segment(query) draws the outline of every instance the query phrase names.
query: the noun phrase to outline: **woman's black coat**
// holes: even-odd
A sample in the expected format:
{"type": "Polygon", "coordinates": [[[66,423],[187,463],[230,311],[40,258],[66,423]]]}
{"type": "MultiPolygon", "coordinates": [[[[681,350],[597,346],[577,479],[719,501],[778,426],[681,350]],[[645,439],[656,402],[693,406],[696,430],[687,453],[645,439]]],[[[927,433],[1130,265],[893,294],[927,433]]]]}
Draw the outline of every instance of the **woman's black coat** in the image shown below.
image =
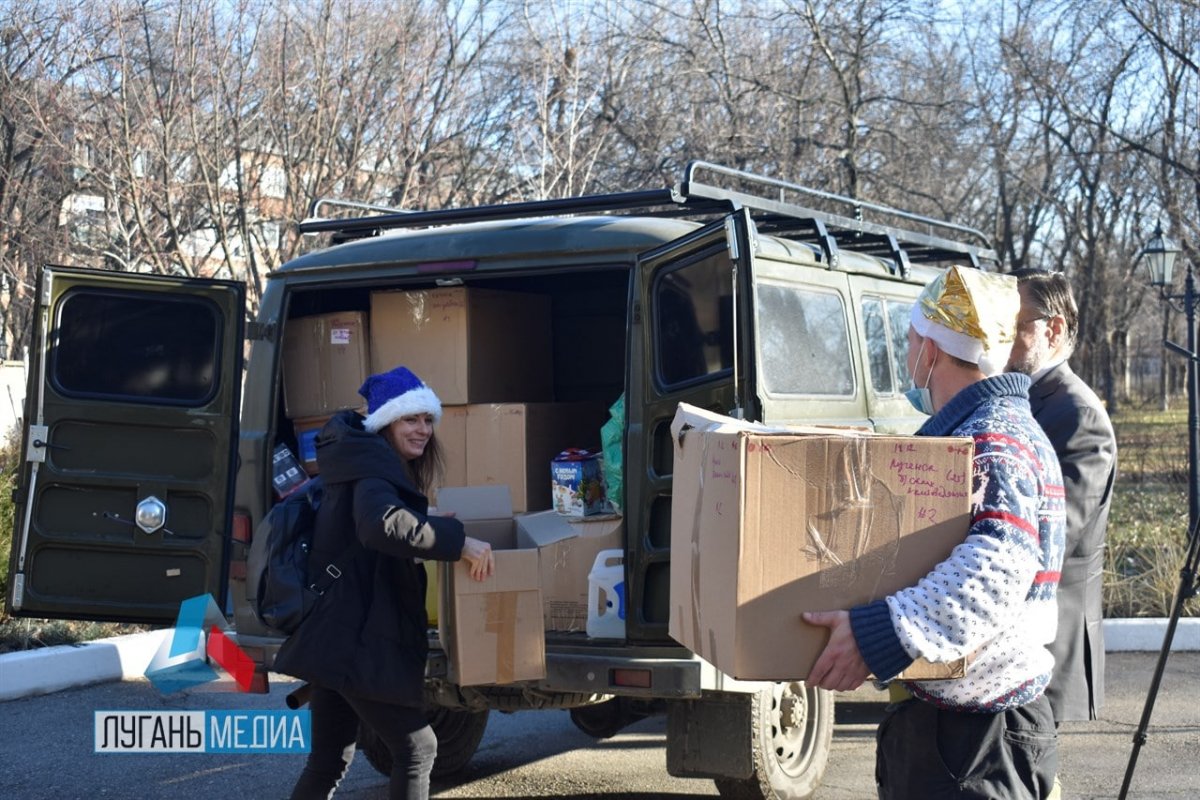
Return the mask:
{"type": "Polygon", "coordinates": [[[334,416],[317,437],[317,453],[325,494],[317,516],[309,568],[311,577],[341,556],[356,540],[361,544],[338,580],[326,591],[297,631],[291,635],[279,651],[273,669],[351,695],[416,707],[423,706],[423,687],[428,643],[425,604],[426,578],[423,566],[413,559],[458,560],[465,540],[462,523],[452,518],[427,516],[428,500],[414,485],[401,458],[382,435],[365,432],[359,414],[349,410],[334,416]]]}

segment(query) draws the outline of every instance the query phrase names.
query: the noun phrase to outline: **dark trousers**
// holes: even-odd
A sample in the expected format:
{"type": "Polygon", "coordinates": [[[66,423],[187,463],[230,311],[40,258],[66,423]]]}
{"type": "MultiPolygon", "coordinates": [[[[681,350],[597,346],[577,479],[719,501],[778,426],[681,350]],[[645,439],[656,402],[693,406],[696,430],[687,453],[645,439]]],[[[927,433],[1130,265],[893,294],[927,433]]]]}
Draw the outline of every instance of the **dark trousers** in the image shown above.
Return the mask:
{"type": "Polygon", "coordinates": [[[392,767],[389,784],[389,799],[394,800],[426,800],[429,796],[429,779],[436,754],[437,740],[422,710],[349,696],[314,685],[310,701],[312,728],[312,748],[303,771],[291,794],[292,800],[323,800],[332,796],[354,757],[358,726],[360,719],[375,731],[391,753],[392,767]]]}
{"type": "Polygon", "coordinates": [[[1057,771],[1057,735],[1049,703],[1044,696],[1027,705],[1001,713],[989,714],[944,710],[915,699],[889,706],[877,734],[876,781],[880,800],[912,800],[916,798],[969,798],[981,800],[1019,800],[1048,797],[1057,771]]]}

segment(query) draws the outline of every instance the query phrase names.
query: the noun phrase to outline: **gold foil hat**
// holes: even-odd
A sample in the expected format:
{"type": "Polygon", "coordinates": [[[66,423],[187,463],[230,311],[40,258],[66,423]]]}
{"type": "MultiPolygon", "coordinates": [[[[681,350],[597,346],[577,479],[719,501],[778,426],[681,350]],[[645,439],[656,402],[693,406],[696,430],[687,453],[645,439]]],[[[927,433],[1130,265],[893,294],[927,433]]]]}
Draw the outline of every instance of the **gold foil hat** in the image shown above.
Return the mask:
{"type": "Polygon", "coordinates": [[[983,373],[989,376],[1001,373],[1007,362],[1015,335],[1016,319],[1020,306],[1017,280],[1009,275],[986,273],[981,270],[954,265],[924,287],[912,310],[911,323],[918,334],[934,340],[942,350],[958,358],[977,364],[983,373]]]}

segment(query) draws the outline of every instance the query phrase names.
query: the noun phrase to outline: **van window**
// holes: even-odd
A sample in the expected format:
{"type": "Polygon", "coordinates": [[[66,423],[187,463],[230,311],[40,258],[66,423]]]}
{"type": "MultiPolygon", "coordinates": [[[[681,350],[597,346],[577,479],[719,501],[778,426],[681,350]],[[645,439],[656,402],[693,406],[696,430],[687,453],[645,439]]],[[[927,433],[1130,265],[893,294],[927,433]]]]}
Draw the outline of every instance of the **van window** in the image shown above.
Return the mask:
{"type": "Polygon", "coordinates": [[[909,328],[912,303],[905,301],[889,300],[886,304],[890,337],[890,345],[896,384],[900,391],[906,390],[911,384],[911,377],[907,368],[908,340],[907,333],[909,328]]]}
{"type": "Polygon", "coordinates": [[[50,379],[57,391],[69,396],[171,405],[203,405],[214,396],[221,331],[218,309],[203,299],[141,293],[132,295],[100,290],[83,290],[72,293],[62,302],[50,364],[50,379]]]}
{"type": "Polygon", "coordinates": [[[663,388],[669,388],[732,369],[733,355],[732,311],[732,266],[726,251],[722,246],[687,260],[680,266],[663,272],[656,278],[653,294],[654,309],[656,373],[663,388]]]}
{"type": "Polygon", "coordinates": [[[793,394],[839,396],[854,395],[853,362],[846,311],[838,293],[760,282],[755,286],[762,373],[759,377],[763,388],[771,395],[793,394]]]}
{"type": "Polygon", "coordinates": [[[912,303],[869,296],[862,300],[863,319],[872,387],[879,394],[890,394],[904,391],[912,383],[907,367],[907,333],[912,303]]]}
{"type": "Polygon", "coordinates": [[[871,385],[878,394],[891,394],[895,392],[892,361],[889,345],[887,317],[882,298],[864,298],[862,305],[863,317],[871,385]]]}
{"type": "Polygon", "coordinates": [[[867,296],[862,301],[863,318],[872,388],[879,394],[889,394],[905,391],[911,382],[907,367],[907,333],[911,308],[911,302],[867,296]]]}

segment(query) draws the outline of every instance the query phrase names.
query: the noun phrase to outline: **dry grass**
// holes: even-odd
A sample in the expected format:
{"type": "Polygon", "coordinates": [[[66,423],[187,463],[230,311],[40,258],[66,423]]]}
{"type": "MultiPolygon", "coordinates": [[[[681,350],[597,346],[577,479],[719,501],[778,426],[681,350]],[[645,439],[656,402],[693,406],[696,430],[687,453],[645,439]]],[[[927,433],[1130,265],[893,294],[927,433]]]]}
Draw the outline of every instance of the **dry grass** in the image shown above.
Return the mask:
{"type": "Polygon", "coordinates": [[[66,644],[76,644],[117,635],[148,630],[147,626],[125,624],[60,620],[24,619],[5,616],[0,621],[0,653],[41,648],[66,644]]]}
{"type": "MultiPolygon", "coordinates": [[[[1166,412],[1125,408],[1113,419],[1118,439],[1118,482],[1113,501],[1108,529],[1104,600],[1106,618],[1159,617],[1169,615],[1186,553],[1188,501],[1187,478],[1188,464],[1186,407],[1166,412]]],[[[1184,609],[1184,615],[1195,617],[1200,611],[1194,599],[1184,609]]]]}

